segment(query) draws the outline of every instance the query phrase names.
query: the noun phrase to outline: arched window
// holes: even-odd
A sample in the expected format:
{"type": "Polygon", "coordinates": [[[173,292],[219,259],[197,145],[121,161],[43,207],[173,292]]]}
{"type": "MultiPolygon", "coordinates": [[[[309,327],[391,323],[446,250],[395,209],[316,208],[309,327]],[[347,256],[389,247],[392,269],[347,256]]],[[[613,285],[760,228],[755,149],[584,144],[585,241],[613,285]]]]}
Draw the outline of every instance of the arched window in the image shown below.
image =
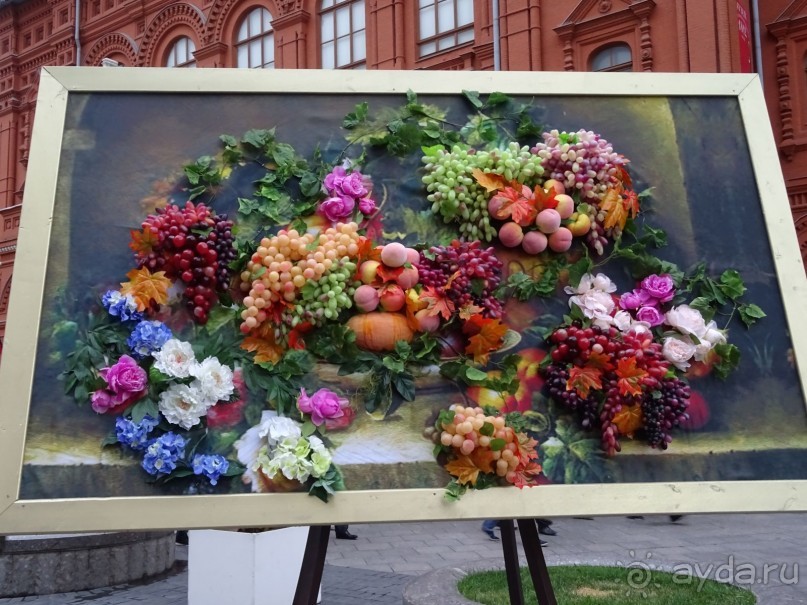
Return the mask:
{"type": "Polygon", "coordinates": [[[236,63],[237,67],[274,69],[275,61],[274,36],[272,26],[272,15],[266,8],[256,8],[247,14],[243,20],[237,34],[236,43],[237,58],[236,63]]]}
{"type": "Polygon", "coordinates": [[[366,51],[365,20],[365,0],[322,0],[320,13],[321,49],[322,68],[329,69],[334,68],[365,69],[366,51]]]}
{"type": "Polygon", "coordinates": [[[590,60],[591,70],[596,71],[618,72],[625,71],[632,71],[632,56],[630,46],[624,43],[620,43],[601,48],[593,53],[590,60]]]}
{"type": "Polygon", "coordinates": [[[419,53],[421,57],[445,50],[474,40],[473,17],[473,0],[419,0],[419,53]]]}
{"type": "Polygon", "coordinates": [[[194,42],[188,37],[183,36],[177,39],[169,49],[165,64],[166,67],[183,67],[196,68],[196,62],[193,53],[196,51],[194,42]]]}

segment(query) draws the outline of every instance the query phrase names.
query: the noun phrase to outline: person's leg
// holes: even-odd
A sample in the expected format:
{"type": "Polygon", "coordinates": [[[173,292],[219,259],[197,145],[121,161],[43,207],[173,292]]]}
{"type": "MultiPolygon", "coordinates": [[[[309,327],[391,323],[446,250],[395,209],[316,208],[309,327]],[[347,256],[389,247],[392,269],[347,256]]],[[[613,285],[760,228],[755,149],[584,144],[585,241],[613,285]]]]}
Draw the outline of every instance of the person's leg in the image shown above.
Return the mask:
{"type": "Polygon", "coordinates": [[[495,534],[494,530],[499,524],[499,520],[484,520],[481,528],[484,533],[486,533],[491,540],[498,540],[499,538],[495,534]]]}
{"type": "Polygon", "coordinates": [[[334,525],[335,533],[337,539],[344,539],[353,540],[358,539],[356,535],[349,532],[348,529],[349,525],[334,525]]]}

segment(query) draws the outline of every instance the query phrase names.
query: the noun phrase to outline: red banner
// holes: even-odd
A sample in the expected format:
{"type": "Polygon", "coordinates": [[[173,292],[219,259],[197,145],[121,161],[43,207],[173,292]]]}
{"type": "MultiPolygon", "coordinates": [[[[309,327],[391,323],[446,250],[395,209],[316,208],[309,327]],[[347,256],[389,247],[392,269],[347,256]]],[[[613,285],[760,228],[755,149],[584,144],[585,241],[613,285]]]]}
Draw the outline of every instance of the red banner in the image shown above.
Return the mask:
{"type": "Polygon", "coordinates": [[[753,71],[753,65],[750,21],[748,12],[743,4],[738,0],[737,3],[738,27],[739,42],[740,72],[745,73],[749,73],[753,71]]]}

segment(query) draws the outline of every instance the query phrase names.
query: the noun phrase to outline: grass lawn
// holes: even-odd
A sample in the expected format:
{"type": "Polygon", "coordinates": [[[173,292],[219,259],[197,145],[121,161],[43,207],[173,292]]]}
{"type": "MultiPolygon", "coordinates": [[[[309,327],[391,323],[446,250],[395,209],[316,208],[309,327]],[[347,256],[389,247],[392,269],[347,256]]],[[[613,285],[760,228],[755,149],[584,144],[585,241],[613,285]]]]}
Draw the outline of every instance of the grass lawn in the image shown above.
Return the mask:
{"type": "MultiPolygon", "coordinates": [[[[555,594],[559,605],[663,605],[752,605],[757,602],[755,596],[747,590],[709,580],[645,569],[595,566],[557,566],[548,568],[555,594]]],[[[471,600],[487,605],[510,605],[505,571],[491,571],[470,574],[459,582],[458,587],[461,594],[471,600]]],[[[525,603],[533,605],[537,604],[528,570],[521,568],[525,603]]]]}

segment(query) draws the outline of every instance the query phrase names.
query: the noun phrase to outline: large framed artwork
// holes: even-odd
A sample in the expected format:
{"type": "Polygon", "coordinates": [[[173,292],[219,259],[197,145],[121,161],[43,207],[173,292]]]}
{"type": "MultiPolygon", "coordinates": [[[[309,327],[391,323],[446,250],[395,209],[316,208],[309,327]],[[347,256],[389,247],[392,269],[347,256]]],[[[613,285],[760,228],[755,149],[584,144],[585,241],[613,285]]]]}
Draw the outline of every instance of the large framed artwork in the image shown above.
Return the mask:
{"type": "Polygon", "coordinates": [[[271,526],[387,521],[584,515],[807,510],[807,328],[802,319],[807,285],[759,80],[748,75],[390,72],[46,68],[42,70],[0,381],[0,533],[271,526]]]}

